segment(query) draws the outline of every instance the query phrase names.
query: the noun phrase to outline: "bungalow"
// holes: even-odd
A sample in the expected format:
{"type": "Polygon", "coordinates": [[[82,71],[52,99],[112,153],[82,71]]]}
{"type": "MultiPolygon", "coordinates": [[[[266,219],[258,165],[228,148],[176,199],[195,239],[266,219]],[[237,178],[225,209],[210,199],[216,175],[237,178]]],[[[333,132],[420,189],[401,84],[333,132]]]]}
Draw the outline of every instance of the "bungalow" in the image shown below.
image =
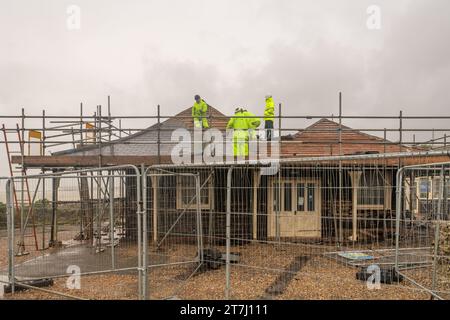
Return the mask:
{"type": "MultiPolygon", "coordinates": [[[[430,157],[389,157],[383,158],[383,154],[418,151],[409,147],[341,125],[329,119],[322,119],[292,135],[282,136],[280,142],[280,168],[275,175],[260,175],[261,166],[246,162],[235,166],[232,173],[231,208],[232,212],[231,231],[233,241],[267,240],[284,239],[291,241],[314,241],[325,243],[362,241],[371,242],[393,242],[394,229],[395,187],[395,175],[400,165],[450,160],[450,156],[430,157]],[[350,156],[337,160],[336,156],[350,156]]],[[[202,231],[210,244],[220,244],[224,242],[228,164],[181,166],[171,166],[171,153],[177,142],[171,141],[172,131],[182,128],[192,132],[193,126],[189,107],[175,116],[132,135],[106,143],[87,145],[46,156],[27,156],[23,159],[25,167],[46,169],[59,168],[104,167],[115,165],[132,164],[138,166],[152,167],[148,172],[160,169],[174,174],[147,178],[148,188],[142,193],[148,212],[148,237],[157,243],[194,237],[198,226],[195,218],[196,208],[192,203],[196,193],[194,180],[180,173],[194,172],[200,174],[201,184],[200,197],[201,201],[202,231]]],[[[405,205],[414,214],[420,214],[420,208],[424,208],[423,200],[433,194],[433,181],[424,182],[418,177],[410,177],[408,189],[410,196],[405,199],[405,205]]],[[[134,239],[136,204],[136,178],[126,178],[125,182],[126,222],[127,236],[134,239]]],[[[211,106],[209,117],[210,126],[225,132],[227,117],[211,106]]],[[[89,196],[89,192],[80,192],[80,198],[89,196]]],[[[19,163],[23,160],[13,156],[13,162],[19,163]]]]}

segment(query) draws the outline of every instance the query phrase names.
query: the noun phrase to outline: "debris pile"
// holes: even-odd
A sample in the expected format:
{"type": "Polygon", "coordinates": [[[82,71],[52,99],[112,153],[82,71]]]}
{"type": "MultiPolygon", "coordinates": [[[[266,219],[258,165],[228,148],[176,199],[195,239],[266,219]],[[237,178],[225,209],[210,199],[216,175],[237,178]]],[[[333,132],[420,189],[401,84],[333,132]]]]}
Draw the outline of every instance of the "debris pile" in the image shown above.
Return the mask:
{"type": "MultiPolygon", "coordinates": [[[[54,280],[49,278],[45,278],[41,279],[36,279],[19,281],[18,279],[14,280],[17,281],[14,286],[14,291],[16,292],[28,290],[31,288],[29,287],[35,287],[40,288],[52,286],[54,285],[54,280]]],[[[12,287],[10,283],[9,285],[5,286],[4,291],[4,293],[9,294],[7,293],[12,293],[12,287]]]]}
{"type": "MultiPolygon", "coordinates": [[[[226,254],[219,251],[219,250],[212,248],[208,248],[203,250],[203,264],[206,270],[213,270],[218,269],[223,265],[225,265],[226,261],[226,254]]],[[[240,260],[240,254],[238,253],[230,253],[230,263],[238,263],[240,260]]]]}
{"type": "Polygon", "coordinates": [[[356,279],[363,281],[376,281],[377,276],[377,272],[379,272],[379,279],[380,283],[389,284],[397,283],[403,281],[403,277],[396,272],[393,266],[387,267],[379,267],[379,270],[373,269],[371,272],[368,267],[362,267],[356,274],[356,279]]]}

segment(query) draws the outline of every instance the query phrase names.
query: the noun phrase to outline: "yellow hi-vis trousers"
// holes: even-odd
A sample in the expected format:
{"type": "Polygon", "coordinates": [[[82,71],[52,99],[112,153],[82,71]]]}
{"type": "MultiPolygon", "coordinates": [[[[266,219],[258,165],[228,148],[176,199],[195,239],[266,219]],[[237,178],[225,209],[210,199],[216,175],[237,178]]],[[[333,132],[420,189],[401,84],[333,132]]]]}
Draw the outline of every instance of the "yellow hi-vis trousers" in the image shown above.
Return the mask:
{"type": "Polygon", "coordinates": [[[233,150],[234,156],[248,156],[249,148],[248,143],[249,139],[248,132],[247,130],[235,130],[233,133],[233,150]]]}
{"type": "Polygon", "coordinates": [[[209,128],[209,124],[208,123],[207,118],[203,117],[201,119],[197,118],[194,118],[194,126],[197,128],[202,128],[206,129],[209,128]]]}

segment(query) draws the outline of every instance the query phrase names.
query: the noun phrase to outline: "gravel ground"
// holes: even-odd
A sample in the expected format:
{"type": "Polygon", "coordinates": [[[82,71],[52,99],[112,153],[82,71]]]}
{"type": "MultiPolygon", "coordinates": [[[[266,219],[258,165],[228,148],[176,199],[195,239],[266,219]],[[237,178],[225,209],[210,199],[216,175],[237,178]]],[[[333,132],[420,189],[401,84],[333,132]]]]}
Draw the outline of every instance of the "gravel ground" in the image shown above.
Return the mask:
{"type": "MultiPolygon", "coordinates": [[[[406,283],[387,285],[382,284],[380,289],[369,290],[364,282],[355,279],[356,268],[347,266],[313,252],[309,249],[291,246],[281,246],[262,244],[253,244],[236,248],[232,248],[232,252],[239,252],[241,256],[240,265],[232,265],[231,272],[231,288],[230,297],[234,299],[391,299],[395,300],[418,299],[430,299],[430,295],[406,283]],[[270,287],[295,257],[310,254],[310,258],[286,285],[286,289],[281,294],[273,296],[266,293],[266,289],[270,287]]],[[[149,291],[151,299],[166,299],[172,297],[183,299],[223,299],[225,290],[225,267],[215,270],[205,271],[192,275],[195,268],[191,265],[179,265],[153,268],[149,271],[149,291]]],[[[51,290],[57,291],[88,299],[137,299],[137,274],[105,274],[82,277],[80,290],[70,290],[65,287],[67,279],[57,279],[51,290]]],[[[160,255],[169,252],[170,256],[167,262],[179,262],[181,257],[188,257],[192,259],[195,255],[195,246],[181,245],[159,251],[160,255]]],[[[22,299],[57,299],[62,298],[52,294],[45,293],[35,290],[30,290],[25,292],[16,293],[13,297],[7,294],[5,298],[22,299]]],[[[422,270],[422,276],[430,273],[426,270],[422,270]]]]}
{"type": "MultiPolygon", "coordinates": [[[[107,275],[86,276],[81,279],[81,290],[72,289],[74,290],[68,289],[66,285],[67,279],[56,279],[54,285],[51,287],[46,289],[73,296],[83,299],[104,300],[119,299],[123,300],[130,299],[137,299],[138,286],[137,281],[137,276],[131,275],[119,275],[109,274],[107,275]]],[[[5,299],[30,300],[49,300],[70,299],[63,296],[51,293],[44,292],[37,290],[26,290],[28,291],[18,292],[13,295],[9,294],[5,294],[5,299]]]]}
{"type": "MultiPolygon", "coordinates": [[[[57,249],[48,249],[44,251],[36,251],[34,237],[30,236],[31,234],[31,229],[27,231],[25,239],[25,246],[26,250],[29,254],[22,256],[15,257],[16,264],[18,264],[31,259],[40,255],[50,253],[57,249]]],[[[8,241],[5,230],[0,238],[0,270],[6,269],[8,262],[8,241]]],[[[58,240],[62,241],[71,240],[77,232],[79,227],[75,226],[60,226],[61,229],[58,233],[58,240]]],[[[37,238],[39,249],[41,249],[42,243],[42,233],[37,231],[37,238]]],[[[16,244],[18,237],[20,231],[16,228],[16,244]]],[[[48,234],[46,234],[46,245],[48,245],[48,234]]]]}

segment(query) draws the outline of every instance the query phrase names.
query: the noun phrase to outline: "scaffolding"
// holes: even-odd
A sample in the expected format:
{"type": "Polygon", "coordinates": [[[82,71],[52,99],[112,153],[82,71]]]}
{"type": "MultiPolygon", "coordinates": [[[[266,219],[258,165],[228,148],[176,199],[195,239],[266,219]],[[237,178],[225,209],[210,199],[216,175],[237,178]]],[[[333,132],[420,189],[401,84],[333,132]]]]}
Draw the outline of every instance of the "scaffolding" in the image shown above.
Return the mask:
{"type": "MultiPolygon", "coordinates": [[[[41,115],[28,115],[23,108],[19,116],[0,116],[5,121],[17,121],[15,127],[2,126],[3,138],[0,142],[4,145],[9,166],[10,176],[26,176],[28,167],[25,162],[26,158],[31,156],[48,156],[52,151],[70,148],[77,150],[86,146],[98,146],[97,165],[90,164],[91,167],[103,167],[102,146],[117,143],[125,143],[152,145],[157,149],[157,163],[161,163],[161,145],[173,142],[161,139],[162,133],[174,129],[161,126],[163,122],[171,119],[183,121],[191,121],[191,115],[166,116],[161,114],[161,106],[157,106],[155,115],[143,116],[113,116],[111,112],[111,100],[108,95],[106,116],[102,111],[102,105],[97,105],[96,110],[91,116],[85,113],[83,103],[79,104],[79,115],[68,116],[48,115],[44,109],[41,115]],[[157,130],[157,138],[149,141],[143,140],[128,142],[121,139],[151,129],[133,127],[123,128],[122,122],[135,120],[145,120],[152,121],[157,126],[151,130],[157,130]],[[38,146],[36,155],[31,153],[32,146],[38,146]],[[16,168],[11,160],[15,156],[16,168]],[[9,138],[12,134],[16,138],[9,138]],[[40,122],[40,126],[35,125],[40,122]]],[[[411,151],[416,150],[447,150],[447,134],[450,128],[408,128],[404,125],[406,121],[450,119],[444,116],[406,116],[401,110],[398,116],[352,116],[343,114],[342,95],[339,93],[339,115],[289,115],[282,112],[282,105],[278,104],[278,114],[275,118],[278,124],[276,131],[283,146],[295,148],[297,145],[330,147],[330,154],[344,155],[343,145],[353,145],[362,150],[355,153],[365,153],[364,149],[375,145],[381,146],[378,152],[383,153],[395,151],[401,152],[407,148],[411,151]],[[313,120],[316,119],[328,119],[337,120],[337,127],[331,128],[294,128],[283,124],[288,121],[313,120]],[[378,128],[369,127],[351,128],[344,126],[342,121],[356,119],[362,122],[367,121],[383,120],[397,122],[397,126],[378,128]],[[358,132],[383,136],[378,139],[367,141],[343,141],[343,135],[358,132]],[[328,139],[309,139],[305,141],[298,141],[292,138],[292,132],[299,134],[306,132],[319,135],[336,134],[328,139]],[[388,135],[398,134],[397,138],[393,141],[388,140],[388,135]],[[442,138],[434,138],[439,132],[444,134],[442,138]],[[431,140],[426,136],[432,134],[431,140]],[[418,139],[418,135],[422,135],[422,139],[418,139]],[[409,134],[409,139],[404,138],[409,134]]],[[[32,196],[26,179],[22,179],[19,185],[14,185],[14,200],[17,212],[21,212],[21,228],[24,233],[29,220],[33,230],[35,250],[39,248],[36,237],[36,229],[32,209],[25,213],[25,208],[31,208],[32,196]]],[[[226,121],[228,116],[208,114],[209,123],[215,120],[226,121]]],[[[57,172],[61,167],[44,165],[36,170],[57,172]]],[[[19,244],[19,254],[27,254],[23,244],[19,244]]],[[[80,189],[84,180],[80,179],[80,189]]],[[[341,174],[338,179],[343,180],[341,174]]],[[[341,194],[338,199],[343,199],[341,194]]]]}
{"type": "MultiPolygon", "coordinates": [[[[337,267],[335,263],[367,268],[367,261],[349,259],[355,253],[373,256],[380,265],[398,266],[393,258],[418,255],[416,250],[422,250],[417,234],[406,228],[400,229],[409,246],[399,246],[396,237],[400,233],[396,225],[399,210],[394,207],[400,201],[411,202],[420,196],[412,191],[413,180],[403,181],[411,186],[397,200],[394,194],[398,187],[395,176],[402,167],[418,164],[425,165],[449,160],[447,136],[450,128],[429,128],[432,121],[449,120],[450,116],[408,116],[403,112],[393,116],[366,116],[344,115],[341,93],[338,115],[288,115],[279,103],[275,139],[281,146],[278,172],[272,176],[260,175],[265,165],[251,159],[211,164],[200,163],[176,165],[167,160],[166,146],[174,144],[166,133],[175,130],[176,126],[164,126],[165,121],[176,121],[191,129],[192,121],[189,111],[175,116],[162,115],[158,105],[154,116],[112,115],[110,96],[107,105],[107,115],[102,114],[102,105],[97,105],[94,115],[87,115],[81,102],[79,115],[28,115],[23,108],[20,116],[0,116],[1,120],[19,122],[14,128],[3,125],[3,142],[9,162],[14,209],[20,216],[14,252],[17,256],[61,246],[57,210],[69,208],[72,200],[78,208],[77,229],[69,236],[90,246],[99,254],[105,249],[105,231],[111,240],[111,264],[115,265],[114,242],[115,237],[140,237],[133,252],[140,260],[131,267],[139,272],[139,298],[166,298],[178,295],[189,298],[194,274],[226,266],[220,272],[225,284],[216,288],[228,298],[254,298],[282,296],[287,286],[303,267],[308,266],[300,276],[318,276],[316,269],[337,267]],[[113,155],[105,152],[109,146],[118,145],[152,146],[153,155],[113,155]],[[232,278],[238,275],[248,284],[253,275],[267,285],[250,294],[237,287],[232,278]],[[79,161],[55,163],[49,160],[60,157],[58,152],[69,149],[80,154],[79,161]],[[142,217],[141,227],[127,225],[131,219],[127,210],[142,217]],[[114,169],[120,157],[123,165],[134,165],[139,170],[131,174],[128,169],[114,169]],[[297,221],[298,216],[309,222],[293,230],[289,221],[297,221]],[[327,119],[322,126],[307,125],[300,127],[297,123],[327,119]],[[343,122],[352,120],[362,123],[358,128],[346,127],[343,122]],[[152,138],[134,139],[138,133],[155,132],[152,138]],[[149,121],[152,126],[140,127],[129,123],[149,121]],[[64,186],[64,174],[71,183],[69,192],[64,186]],[[33,220],[40,211],[49,219],[33,220]],[[69,201],[63,197],[73,192],[78,195],[69,201]],[[376,128],[375,121],[383,121],[383,127],[376,128]],[[165,277],[172,272],[175,278],[168,281],[165,277]],[[87,155],[82,152],[89,149],[97,152],[87,155]],[[406,126],[419,121],[420,126],[406,126]]],[[[223,125],[230,117],[212,112],[207,116],[210,123],[223,125]]],[[[401,226],[408,226],[413,214],[402,207],[401,226]]],[[[436,285],[422,290],[435,297],[442,297],[436,290],[448,290],[436,285]]],[[[427,237],[425,246],[429,249],[431,241],[427,237]]],[[[429,223],[425,229],[430,230],[434,224],[429,223]]],[[[432,210],[425,206],[425,213],[432,210]]],[[[416,268],[422,261],[415,261],[416,268]]]]}
{"type": "MultiPolygon", "coordinates": [[[[17,138],[0,141],[3,144],[28,146],[17,153],[23,155],[46,155],[54,149],[69,148],[77,148],[88,145],[103,145],[133,134],[150,129],[146,127],[140,128],[136,126],[123,127],[123,121],[147,120],[156,125],[157,132],[173,131],[173,128],[163,128],[159,125],[167,119],[188,120],[193,118],[189,115],[162,115],[160,111],[161,107],[157,106],[155,115],[136,116],[132,115],[121,116],[111,114],[111,100],[108,95],[107,112],[106,116],[102,112],[102,105],[96,105],[96,111],[91,115],[85,113],[83,103],[79,104],[79,115],[46,115],[46,111],[42,110],[42,115],[27,115],[23,107],[21,114],[16,116],[0,115],[0,120],[12,122],[17,122],[14,127],[3,127],[4,133],[14,133],[17,138]],[[38,143],[40,152],[36,154],[30,154],[30,146],[38,143]],[[41,125],[35,125],[38,120],[41,125]],[[31,121],[34,125],[28,125],[31,121]]],[[[333,144],[342,145],[342,134],[359,131],[379,137],[379,141],[357,141],[344,143],[370,145],[397,146],[399,152],[402,146],[413,148],[421,147],[427,150],[448,148],[448,134],[450,128],[422,127],[405,127],[405,121],[431,122],[435,120],[449,120],[450,116],[444,116],[440,115],[408,116],[401,110],[398,115],[383,116],[343,115],[342,96],[339,95],[339,114],[309,115],[289,115],[282,113],[282,103],[278,104],[278,115],[274,116],[277,121],[278,127],[276,131],[286,145],[300,143],[292,140],[292,133],[301,133],[305,131],[317,133],[337,133],[337,137],[326,140],[311,140],[301,143],[314,144],[319,143],[325,145],[333,144]],[[320,129],[285,126],[286,121],[316,120],[329,119],[338,122],[338,128],[320,129]],[[350,128],[343,125],[343,120],[356,120],[373,123],[378,119],[397,123],[389,127],[377,128],[373,126],[350,128]],[[442,137],[435,138],[435,134],[442,134],[442,137]]],[[[206,116],[209,121],[218,120],[226,121],[231,117],[224,115],[219,116],[210,114],[206,116]]],[[[140,144],[152,144],[157,146],[171,141],[158,140],[154,141],[141,141],[140,144]]],[[[245,118],[264,118],[262,114],[251,117],[245,118]]],[[[337,155],[343,155],[341,150],[337,155]]]]}

